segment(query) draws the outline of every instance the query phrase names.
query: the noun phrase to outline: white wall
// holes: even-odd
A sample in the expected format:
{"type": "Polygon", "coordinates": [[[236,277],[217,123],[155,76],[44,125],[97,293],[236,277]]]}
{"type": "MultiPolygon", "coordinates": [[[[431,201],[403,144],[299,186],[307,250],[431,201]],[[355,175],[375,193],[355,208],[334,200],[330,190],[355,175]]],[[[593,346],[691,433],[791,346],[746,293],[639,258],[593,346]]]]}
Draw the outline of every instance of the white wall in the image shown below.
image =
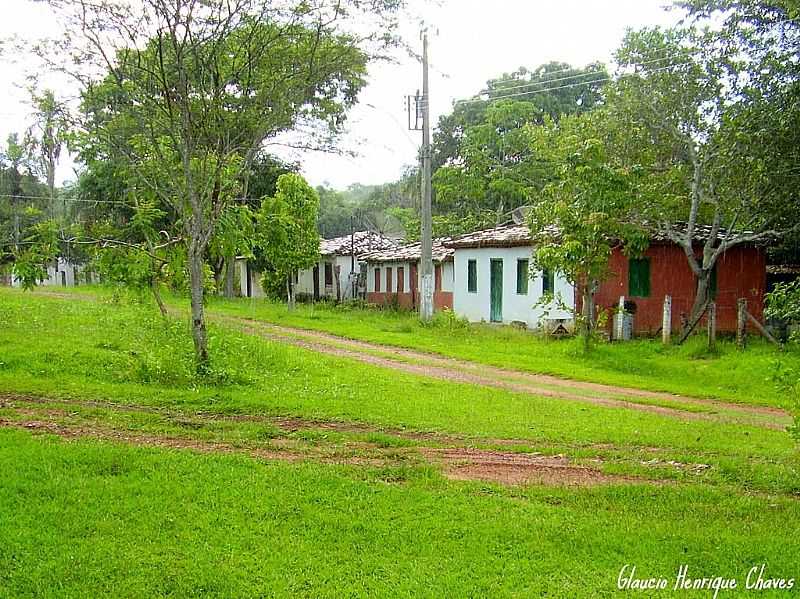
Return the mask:
{"type": "MultiPolygon", "coordinates": [[[[351,271],[351,256],[322,256],[317,264],[319,271],[319,291],[320,297],[328,297],[336,300],[337,290],[335,278],[336,267],[339,267],[339,280],[341,299],[351,299],[352,291],[349,283],[351,271]],[[332,265],[334,276],[333,286],[326,288],[325,283],[325,263],[332,265]]],[[[313,267],[298,272],[298,282],[295,289],[296,293],[313,295],[314,287],[313,267]]],[[[355,260],[354,271],[357,275],[360,269],[358,260],[355,260]]]]}
{"type": "MultiPolygon", "coordinates": [[[[236,271],[239,281],[239,292],[242,297],[248,297],[247,290],[247,259],[236,259],[236,271]]],[[[262,273],[252,268],[250,272],[251,290],[251,297],[256,298],[260,298],[267,297],[261,284],[262,273]]]]}
{"type": "Polygon", "coordinates": [[[404,293],[411,293],[410,279],[411,263],[407,261],[401,261],[397,262],[367,263],[367,293],[380,292],[387,292],[387,270],[391,268],[392,288],[392,292],[396,294],[398,290],[397,281],[397,268],[403,268],[404,293]],[[380,289],[375,289],[375,269],[380,269],[380,289]]]}
{"type": "MultiPolygon", "coordinates": [[[[528,281],[528,295],[517,295],[516,283],[517,259],[531,259],[532,249],[528,247],[460,249],[455,250],[454,271],[454,312],[473,322],[490,321],[490,259],[503,259],[503,282],[502,315],[504,324],[514,321],[526,322],[529,328],[537,328],[545,311],[543,307],[533,307],[542,296],[542,281],[541,272],[528,281]],[[477,293],[469,293],[467,289],[468,279],[468,260],[476,259],[477,273],[477,293]]],[[[558,273],[555,279],[554,290],[556,295],[560,294],[564,302],[570,307],[574,306],[574,288],[558,273]]],[[[572,315],[567,310],[559,310],[552,304],[547,318],[556,319],[571,319],[572,315]]]]}
{"type": "MultiPolygon", "coordinates": [[[[47,268],[47,277],[39,283],[42,286],[76,286],[76,277],[82,274],[84,267],[73,263],[59,257],[57,260],[57,265],[49,265],[47,268]]],[[[12,276],[12,286],[17,287],[21,287],[21,282],[12,276]]]]}

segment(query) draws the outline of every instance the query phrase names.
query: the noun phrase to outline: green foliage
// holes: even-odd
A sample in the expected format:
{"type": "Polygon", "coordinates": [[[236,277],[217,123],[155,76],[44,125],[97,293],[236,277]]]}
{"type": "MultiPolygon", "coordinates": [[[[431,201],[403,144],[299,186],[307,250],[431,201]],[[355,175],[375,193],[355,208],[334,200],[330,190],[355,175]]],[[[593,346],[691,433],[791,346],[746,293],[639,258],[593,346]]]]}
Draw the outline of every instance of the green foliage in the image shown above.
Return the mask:
{"type": "Polygon", "coordinates": [[[447,308],[435,312],[434,317],[429,321],[421,321],[421,325],[435,328],[439,328],[449,332],[461,332],[466,331],[469,327],[469,321],[464,317],[460,317],[453,311],[447,308]]]}
{"type": "Polygon", "coordinates": [[[701,254],[688,260],[699,281],[696,308],[704,305],[705,283],[719,256],[733,246],[761,239],[775,239],[796,228],[800,212],[794,197],[800,178],[792,165],[798,163],[797,133],[800,122],[797,69],[794,63],[800,32],[793,24],[785,41],[795,48],[787,65],[777,58],[768,64],[742,54],[742,46],[732,43],[732,32],[726,27],[665,29],[653,28],[629,32],[617,53],[622,75],[608,87],[607,111],[619,125],[614,153],[623,164],[646,171],[636,187],[640,199],[636,209],[638,220],[682,245],[690,257],[696,223],[713,226],[701,254]],[[665,66],[655,60],[669,55],[671,63],[665,66]],[[683,231],[675,231],[676,222],[685,223],[683,231]],[[763,78],[764,69],[768,69],[770,84],[763,78]]]}
{"type": "Polygon", "coordinates": [[[38,210],[29,208],[26,212],[35,223],[25,229],[23,238],[15,256],[12,271],[24,289],[29,290],[48,277],[47,266],[55,260],[59,253],[58,230],[56,222],[48,220],[37,220],[40,215],[38,210]]]}
{"type": "Polygon", "coordinates": [[[640,227],[630,224],[629,218],[635,197],[635,174],[622,167],[614,165],[609,148],[604,116],[600,111],[586,115],[565,117],[556,124],[552,122],[528,129],[530,145],[542,159],[557,166],[554,180],[532,199],[529,215],[529,221],[534,248],[533,261],[537,269],[560,273],[583,294],[584,310],[578,322],[588,340],[595,328],[595,316],[586,304],[593,301],[594,288],[609,275],[609,259],[613,250],[620,247],[630,255],[641,253],[647,246],[647,237],[640,227]]]}
{"type": "MultiPolygon", "coordinates": [[[[257,255],[260,259],[260,266],[273,277],[286,283],[295,272],[310,267],[318,261],[320,238],[317,229],[317,219],[319,207],[319,198],[317,194],[299,174],[284,174],[279,177],[274,197],[264,199],[257,217],[256,234],[257,255]]],[[[268,280],[266,285],[271,286],[268,280]]]]}
{"type": "Polygon", "coordinates": [[[552,170],[548,164],[540,161],[531,150],[525,130],[528,126],[543,124],[547,120],[556,121],[565,115],[584,113],[593,109],[600,104],[602,80],[606,75],[605,69],[596,63],[583,69],[571,68],[567,64],[554,62],[543,65],[532,71],[523,68],[509,75],[489,81],[485,99],[476,98],[457,104],[452,113],[441,118],[434,136],[434,166],[435,211],[440,214],[455,214],[462,219],[477,218],[484,221],[483,213],[494,213],[494,221],[503,214],[526,203],[531,189],[540,190],[551,177],[552,170]],[[570,76],[570,86],[559,89],[558,80],[570,76]]]}
{"type": "Polygon", "coordinates": [[[790,282],[776,284],[773,290],[765,295],[766,303],[765,314],[768,318],[772,318],[783,321],[788,322],[800,323],[800,279],[790,282]]]}

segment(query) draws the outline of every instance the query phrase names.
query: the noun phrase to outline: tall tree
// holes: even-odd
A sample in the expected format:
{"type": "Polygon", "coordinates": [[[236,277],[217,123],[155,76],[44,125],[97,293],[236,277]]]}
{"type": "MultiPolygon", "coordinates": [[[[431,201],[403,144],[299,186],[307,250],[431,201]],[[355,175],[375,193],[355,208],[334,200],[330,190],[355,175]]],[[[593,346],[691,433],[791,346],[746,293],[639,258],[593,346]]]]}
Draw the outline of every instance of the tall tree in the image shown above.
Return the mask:
{"type": "Polygon", "coordinates": [[[47,184],[49,195],[49,206],[48,213],[51,218],[55,218],[56,210],[56,189],[55,180],[58,163],[69,131],[67,110],[65,106],[57,100],[52,90],[44,90],[41,94],[32,89],[31,98],[34,110],[33,123],[28,130],[26,136],[26,143],[29,147],[30,154],[35,158],[34,163],[38,172],[43,176],[47,184]]]}
{"type": "Polygon", "coordinates": [[[580,292],[582,308],[576,319],[583,336],[585,350],[589,349],[597,321],[594,298],[598,284],[609,275],[609,259],[614,248],[634,255],[646,249],[647,237],[642,228],[630,223],[629,216],[635,197],[635,174],[623,167],[615,166],[608,134],[613,130],[603,112],[564,117],[558,124],[551,122],[544,126],[528,128],[529,144],[539,157],[554,165],[554,178],[540,190],[532,188],[529,221],[534,249],[533,262],[538,268],[561,273],[580,292]]]}
{"type": "MultiPolygon", "coordinates": [[[[609,88],[607,109],[619,123],[624,123],[615,155],[629,167],[644,169],[650,173],[637,192],[642,199],[635,216],[652,230],[681,246],[697,282],[690,323],[700,316],[707,302],[713,268],[722,254],[738,245],[769,241],[798,228],[799,212],[795,192],[800,174],[792,162],[797,149],[783,155],[785,134],[799,123],[797,105],[777,105],[745,87],[736,90],[731,84],[735,63],[729,49],[717,55],[701,42],[704,35],[691,29],[647,29],[629,33],[616,56],[624,74],[609,88]],[[773,120],[768,131],[760,128],[769,120],[773,120]],[[775,167],[779,164],[780,178],[775,179],[775,167]]],[[[746,78],[746,70],[738,74],[746,78]]]]}
{"type": "Polygon", "coordinates": [[[190,283],[192,331],[198,370],[206,369],[209,361],[203,301],[205,254],[221,214],[241,193],[241,179],[267,140],[302,123],[310,123],[327,136],[338,132],[364,81],[369,58],[392,41],[391,30],[400,1],[382,0],[366,3],[355,0],[268,2],[261,0],[140,0],[134,12],[127,3],[107,0],[88,3],[81,0],[49,0],[68,34],[60,53],[90,74],[102,68],[104,78],[87,77],[83,103],[83,141],[96,155],[111,154],[125,163],[126,175],[175,212],[187,250],[190,283]]]}
{"type": "Polygon", "coordinates": [[[288,308],[292,310],[295,304],[294,277],[298,271],[309,268],[319,260],[320,238],[317,228],[317,222],[319,207],[319,198],[317,194],[299,174],[284,174],[277,180],[277,191],[273,197],[265,198],[257,217],[256,253],[267,276],[274,277],[285,285],[288,308]]]}
{"type": "Polygon", "coordinates": [[[523,68],[489,82],[486,89],[475,97],[456,103],[452,113],[441,118],[434,136],[434,162],[437,167],[434,174],[435,210],[439,215],[458,215],[468,221],[496,221],[509,211],[526,203],[528,190],[532,187],[543,188],[553,170],[535,158],[523,129],[530,125],[541,125],[548,119],[556,122],[564,115],[584,113],[597,107],[602,102],[602,87],[608,77],[604,66],[595,63],[584,68],[575,68],[563,63],[551,62],[531,71],[523,68]]]}
{"type": "MultiPolygon", "coordinates": [[[[800,107],[798,85],[800,69],[796,56],[800,50],[800,2],[796,0],[683,0],[676,3],[688,12],[688,19],[697,26],[713,25],[705,30],[703,45],[713,50],[718,55],[731,56],[721,63],[731,73],[726,84],[739,95],[748,98],[758,106],[747,109],[753,117],[753,111],[760,112],[757,123],[751,120],[751,130],[762,133],[768,143],[752,147],[764,159],[769,153],[772,164],[766,165],[766,176],[761,180],[770,184],[770,194],[783,187],[785,194],[792,195],[797,186],[791,175],[796,169],[798,148],[800,148],[800,129],[797,124],[800,107]]],[[[771,259],[779,263],[800,263],[800,232],[794,231],[785,236],[769,250],[771,259]]]]}

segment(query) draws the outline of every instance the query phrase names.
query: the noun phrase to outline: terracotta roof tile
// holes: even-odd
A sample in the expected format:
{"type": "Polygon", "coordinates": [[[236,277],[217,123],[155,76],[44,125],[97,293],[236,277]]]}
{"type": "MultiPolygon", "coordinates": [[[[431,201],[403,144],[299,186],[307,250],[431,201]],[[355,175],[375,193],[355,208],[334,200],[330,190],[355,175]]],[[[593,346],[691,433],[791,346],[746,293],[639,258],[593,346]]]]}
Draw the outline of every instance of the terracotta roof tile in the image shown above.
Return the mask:
{"type": "Polygon", "coordinates": [[[331,239],[322,239],[320,246],[320,254],[324,256],[337,255],[351,255],[353,252],[358,257],[370,252],[397,247],[397,242],[376,232],[370,231],[357,231],[352,237],[354,252],[351,248],[351,235],[343,236],[331,239]]]}
{"type": "MultiPolygon", "coordinates": [[[[419,260],[421,255],[421,243],[418,242],[399,246],[395,248],[373,252],[363,255],[361,259],[367,262],[400,262],[402,261],[415,262],[419,260]]],[[[453,259],[454,254],[454,250],[444,245],[451,238],[439,238],[433,240],[432,251],[433,262],[442,262],[453,259]]]]}

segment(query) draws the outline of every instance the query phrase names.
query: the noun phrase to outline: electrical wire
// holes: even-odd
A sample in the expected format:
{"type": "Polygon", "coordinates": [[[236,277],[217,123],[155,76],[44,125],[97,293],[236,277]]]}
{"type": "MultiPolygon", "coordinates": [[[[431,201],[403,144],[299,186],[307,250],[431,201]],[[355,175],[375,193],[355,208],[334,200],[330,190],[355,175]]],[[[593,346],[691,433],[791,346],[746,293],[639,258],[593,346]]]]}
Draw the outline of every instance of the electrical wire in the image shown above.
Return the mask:
{"type": "MultiPolygon", "coordinates": [[[[466,100],[461,100],[454,102],[454,106],[456,105],[483,102],[492,102],[504,99],[543,93],[548,93],[553,91],[604,82],[613,80],[612,76],[608,76],[588,81],[564,85],[555,87],[511,94],[488,98],[477,98],[466,100]]],[[[677,63],[649,71],[649,73],[654,73],[680,66],[684,66],[692,64],[690,61],[685,63],[677,63]]]]}
{"type": "MultiPolygon", "coordinates": [[[[478,93],[489,93],[500,90],[505,92],[517,89],[526,88],[531,86],[542,85],[587,77],[599,74],[601,71],[591,71],[553,79],[548,79],[541,81],[532,81],[513,86],[502,86],[483,90],[478,93]]],[[[638,65],[643,65],[661,62],[678,57],[680,53],[676,53],[669,56],[635,63],[638,65]]],[[[544,77],[559,73],[557,70],[552,72],[546,72],[541,75],[544,77]]],[[[560,71],[561,72],[574,71],[578,70],[577,66],[560,71]]]]}

